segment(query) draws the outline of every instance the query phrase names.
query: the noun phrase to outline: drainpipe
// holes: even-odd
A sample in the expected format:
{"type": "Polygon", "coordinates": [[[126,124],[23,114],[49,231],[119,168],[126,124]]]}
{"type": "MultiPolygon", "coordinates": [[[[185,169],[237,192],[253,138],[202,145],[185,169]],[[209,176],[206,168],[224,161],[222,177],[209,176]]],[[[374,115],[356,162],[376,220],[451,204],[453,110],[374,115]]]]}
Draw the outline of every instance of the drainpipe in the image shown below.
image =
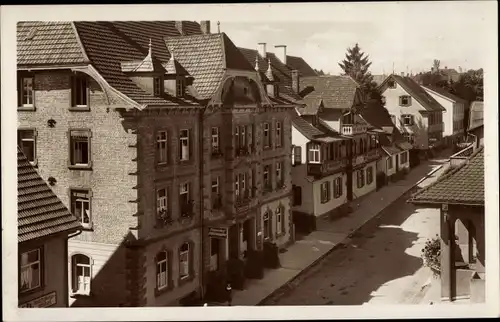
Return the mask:
{"type": "Polygon", "coordinates": [[[347,198],[348,202],[352,201],[353,199],[353,180],[352,176],[353,172],[352,165],[352,138],[348,140],[346,148],[347,150],[347,164],[346,168],[347,178],[347,198]]]}
{"type": "Polygon", "coordinates": [[[203,197],[204,195],[203,191],[204,183],[204,152],[203,145],[204,119],[204,115],[205,109],[202,109],[199,113],[198,139],[199,171],[199,190],[200,206],[199,204],[200,212],[200,270],[200,286],[201,298],[204,299],[205,298],[204,287],[204,276],[205,272],[204,261],[204,201],[203,197]]]}
{"type": "Polygon", "coordinates": [[[71,235],[68,235],[68,240],[81,234],[83,230],[78,230],[78,231],[71,235]]]}

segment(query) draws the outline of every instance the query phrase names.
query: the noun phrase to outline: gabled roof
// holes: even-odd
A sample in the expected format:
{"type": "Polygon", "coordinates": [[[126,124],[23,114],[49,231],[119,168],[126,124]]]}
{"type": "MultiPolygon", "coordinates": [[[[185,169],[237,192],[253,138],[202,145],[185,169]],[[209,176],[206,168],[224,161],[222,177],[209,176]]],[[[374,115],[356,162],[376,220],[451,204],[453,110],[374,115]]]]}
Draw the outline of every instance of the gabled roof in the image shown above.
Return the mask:
{"type": "Polygon", "coordinates": [[[295,109],[292,109],[294,110],[290,112],[292,116],[291,118],[292,122],[292,123],[298,131],[304,135],[307,139],[311,140],[315,138],[317,136],[324,135],[325,133],[321,131],[316,127],[315,127],[306,120],[299,115],[295,109]]]}
{"type": "Polygon", "coordinates": [[[80,230],[81,226],[75,216],[71,214],[63,203],[58,198],[29,162],[18,146],[17,155],[18,187],[18,241],[19,243],[64,232],[70,233],[80,230]]]}
{"type": "Polygon", "coordinates": [[[484,192],[484,148],[480,147],[467,161],[460,166],[439,177],[437,181],[414,194],[409,201],[418,204],[458,204],[467,205],[484,206],[485,197],[484,192]]]}
{"type": "Polygon", "coordinates": [[[349,109],[353,106],[358,88],[359,88],[358,84],[349,76],[314,76],[310,77],[303,77],[300,82],[300,89],[305,95],[303,99],[307,106],[301,113],[308,114],[315,114],[321,103],[325,109],[349,109]]]}
{"type": "Polygon", "coordinates": [[[466,100],[463,99],[442,89],[434,86],[428,85],[426,86],[422,86],[425,88],[423,89],[429,90],[453,102],[462,103],[466,104],[466,100]]]}
{"type": "Polygon", "coordinates": [[[480,101],[475,101],[471,103],[470,107],[469,130],[472,130],[484,125],[484,103],[480,101]]]}
{"type": "Polygon", "coordinates": [[[296,70],[298,71],[300,76],[305,77],[314,76],[318,76],[318,75],[310,65],[301,57],[291,56],[287,55],[287,61],[286,61],[291,70],[296,70]]]}
{"type": "Polygon", "coordinates": [[[164,69],[165,67],[166,74],[173,75],[181,76],[185,76],[189,75],[189,74],[183,66],[175,59],[174,55],[172,55],[168,62],[163,64],[164,69]]]}
{"type": "Polygon", "coordinates": [[[430,111],[445,111],[445,109],[413,79],[409,77],[403,77],[398,75],[392,74],[380,85],[380,89],[384,87],[388,80],[392,79],[395,81],[407,91],[409,95],[415,99],[422,105],[425,110],[430,111]]]}
{"type": "Polygon", "coordinates": [[[201,98],[207,99],[212,96],[220,84],[226,68],[231,69],[249,71],[254,71],[253,66],[244,58],[240,52],[228,37],[223,33],[218,34],[207,34],[177,37],[166,37],[164,40],[167,47],[173,52],[176,59],[194,79],[194,85],[201,98]]]}
{"type": "Polygon", "coordinates": [[[386,75],[371,75],[373,76],[373,80],[377,85],[377,86],[381,85],[388,76],[386,75]]]}
{"type": "Polygon", "coordinates": [[[79,40],[78,35],[75,31],[75,27],[73,23],[64,21],[56,22],[28,21],[24,22],[18,22],[17,27],[17,65],[38,65],[36,64],[51,65],[84,64],[88,62],[85,51],[79,40]]]}

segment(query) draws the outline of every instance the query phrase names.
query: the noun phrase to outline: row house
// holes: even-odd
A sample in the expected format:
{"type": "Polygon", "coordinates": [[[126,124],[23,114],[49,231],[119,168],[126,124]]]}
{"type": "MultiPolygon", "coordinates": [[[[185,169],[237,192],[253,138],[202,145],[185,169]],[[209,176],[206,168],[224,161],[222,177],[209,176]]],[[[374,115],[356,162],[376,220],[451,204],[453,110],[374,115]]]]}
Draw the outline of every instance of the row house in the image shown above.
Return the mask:
{"type": "Polygon", "coordinates": [[[290,214],[290,134],[289,101],[281,100],[275,81],[265,81],[225,34],[211,34],[208,20],[201,23],[173,21],[169,22],[25,22],[18,25],[18,46],[19,100],[18,117],[19,139],[42,176],[54,178],[53,190],[80,220],[84,231],[69,241],[70,305],[75,306],[165,306],[183,304],[183,299],[203,292],[206,271],[223,269],[227,258],[244,258],[246,250],[261,248],[263,241],[271,241],[283,246],[293,242],[290,214]],[[64,46],[51,46],[57,35],[64,33],[64,46]]]}
{"type": "Polygon", "coordinates": [[[465,125],[464,121],[465,115],[465,110],[467,103],[466,101],[442,89],[430,86],[422,86],[423,89],[436,100],[439,104],[445,108],[443,112],[443,138],[446,145],[457,143],[463,140],[465,133],[465,125]]]}
{"type": "Polygon", "coordinates": [[[24,154],[22,149],[18,146],[17,157],[18,187],[18,279],[19,283],[18,292],[18,307],[26,308],[68,307],[68,273],[67,269],[68,255],[68,238],[80,233],[82,228],[77,219],[53,192],[47,183],[39,175],[29,157],[24,154]]]}
{"type": "Polygon", "coordinates": [[[470,104],[469,115],[469,122],[467,130],[467,135],[471,139],[467,141],[472,141],[475,146],[474,149],[475,150],[484,143],[484,103],[481,101],[474,101],[470,104]]]}
{"type": "Polygon", "coordinates": [[[441,145],[443,137],[443,112],[446,110],[412,78],[393,74],[386,78],[379,88],[385,100],[385,107],[389,112],[394,123],[402,133],[413,146],[415,151],[420,155],[424,155],[430,150],[441,145]]]}

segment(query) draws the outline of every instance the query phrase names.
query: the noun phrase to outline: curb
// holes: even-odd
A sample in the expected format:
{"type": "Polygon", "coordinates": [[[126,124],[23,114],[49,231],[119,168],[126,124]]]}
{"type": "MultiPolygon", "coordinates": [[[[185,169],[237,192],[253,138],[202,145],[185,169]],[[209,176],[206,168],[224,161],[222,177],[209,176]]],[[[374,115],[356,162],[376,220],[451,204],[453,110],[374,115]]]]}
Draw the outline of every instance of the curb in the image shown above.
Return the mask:
{"type": "Polygon", "coordinates": [[[345,245],[349,238],[351,238],[350,236],[361,229],[366,225],[376,218],[388,207],[399,199],[403,197],[416,188],[422,182],[427,179],[442,168],[444,164],[439,166],[435,169],[428,173],[421,179],[418,182],[411,186],[406,190],[399,196],[386,206],[376,213],[371,217],[349,233],[347,237],[338,243],[307,266],[296,275],[279,287],[273,291],[261,300],[256,304],[257,306],[262,305],[267,301],[277,294],[289,287],[289,285],[296,281],[298,279],[305,274],[322,260],[330,254],[335,250],[345,245]]]}

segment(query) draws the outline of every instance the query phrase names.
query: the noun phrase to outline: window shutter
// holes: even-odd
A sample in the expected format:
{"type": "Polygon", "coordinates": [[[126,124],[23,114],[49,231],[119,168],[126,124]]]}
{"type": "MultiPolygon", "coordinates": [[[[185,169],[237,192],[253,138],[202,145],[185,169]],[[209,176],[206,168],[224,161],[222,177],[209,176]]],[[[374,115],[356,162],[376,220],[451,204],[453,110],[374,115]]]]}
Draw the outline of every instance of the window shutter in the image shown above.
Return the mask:
{"type": "Polygon", "coordinates": [[[194,277],[195,275],[194,254],[195,250],[195,245],[193,241],[189,241],[188,243],[189,245],[189,252],[188,256],[189,260],[189,268],[188,266],[189,271],[189,275],[190,277],[194,277]]]}
{"type": "Polygon", "coordinates": [[[193,137],[194,137],[193,133],[194,129],[189,129],[188,132],[188,148],[189,158],[190,160],[193,156],[193,150],[194,142],[193,137]]]}

